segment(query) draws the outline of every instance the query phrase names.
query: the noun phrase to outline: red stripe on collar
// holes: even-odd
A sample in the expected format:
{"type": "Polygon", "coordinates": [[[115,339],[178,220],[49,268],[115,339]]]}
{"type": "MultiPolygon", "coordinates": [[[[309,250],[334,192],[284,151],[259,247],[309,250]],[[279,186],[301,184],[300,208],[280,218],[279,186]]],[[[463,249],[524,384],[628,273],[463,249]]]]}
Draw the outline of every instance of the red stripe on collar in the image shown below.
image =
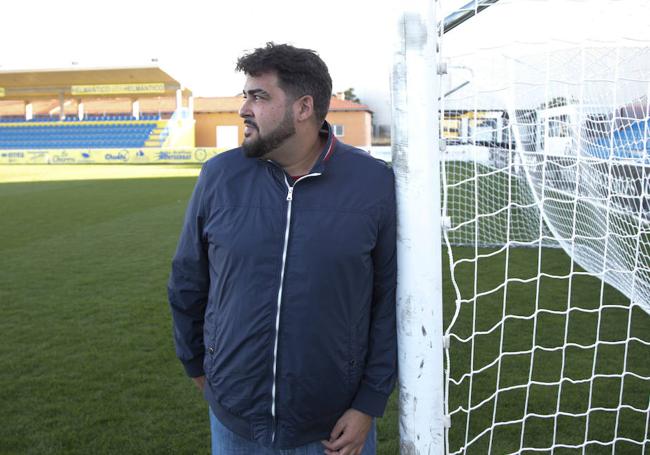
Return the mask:
{"type": "Polygon", "coordinates": [[[329,148],[322,161],[325,162],[329,159],[332,153],[336,141],[336,137],[332,134],[332,140],[331,140],[329,148]]]}

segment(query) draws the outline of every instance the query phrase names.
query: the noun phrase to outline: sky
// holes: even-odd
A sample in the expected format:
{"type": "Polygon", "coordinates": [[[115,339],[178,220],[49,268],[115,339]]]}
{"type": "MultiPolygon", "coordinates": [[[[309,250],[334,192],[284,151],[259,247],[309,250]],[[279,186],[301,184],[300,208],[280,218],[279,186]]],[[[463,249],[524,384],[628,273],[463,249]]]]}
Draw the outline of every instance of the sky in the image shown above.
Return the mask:
{"type": "Polygon", "coordinates": [[[181,81],[198,96],[227,96],[241,91],[243,77],[233,71],[237,57],[247,50],[262,46],[268,41],[288,42],[297,46],[315,49],[330,66],[336,90],[386,83],[391,58],[389,29],[394,28],[393,21],[379,2],[367,0],[330,0],[326,2],[287,0],[266,1],[250,0],[245,2],[212,0],[162,1],[139,0],[83,1],[69,0],[20,2],[12,0],[10,9],[15,21],[5,21],[0,29],[0,42],[12,44],[0,50],[0,69],[68,67],[75,61],[80,67],[97,66],[126,66],[134,64],[150,64],[153,58],[174,77],[181,81]]]}
{"type": "Polygon", "coordinates": [[[230,96],[241,92],[244,77],[233,70],[237,57],[246,51],[262,46],[268,41],[283,42],[316,50],[330,68],[335,92],[353,88],[362,101],[385,111],[389,109],[390,75],[396,26],[395,2],[376,0],[330,0],[323,2],[300,0],[249,0],[245,1],[197,0],[174,1],[128,0],[97,1],[93,0],[32,0],[28,2],[10,0],[9,16],[17,20],[5,20],[0,28],[0,43],[12,43],[0,47],[0,71],[18,69],[70,68],[73,61],[80,67],[97,67],[151,64],[153,59],[172,76],[181,82],[197,96],[230,96]]]}
{"type": "MultiPolygon", "coordinates": [[[[230,96],[240,92],[245,78],[233,70],[238,56],[269,41],[284,42],[316,50],[329,66],[336,92],[353,87],[360,99],[374,110],[380,123],[390,122],[390,76],[397,33],[398,1],[364,0],[330,0],[323,2],[292,0],[249,0],[245,1],[199,0],[170,1],[132,0],[32,0],[28,2],[11,0],[3,6],[5,20],[0,30],[0,70],[62,68],[81,67],[111,67],[157,64],[199,96],[230,96]]],[[[617,15],[627,13],[631,4],[643,5],[643,0],[503,0],[448,35],[445,51],[452,56],[476,52],[480,47],[503,46],[517,40],[534,41],[556,32],[562,39],[580,34],[586,25],[599,36],[615,31],[617,27],[628,26],[631,34],[643,34],[649,23],[647,6],[622,20],[617,15]]],[[[470,0],[445,0],[442,4],[442,16],[470,0]]]]}

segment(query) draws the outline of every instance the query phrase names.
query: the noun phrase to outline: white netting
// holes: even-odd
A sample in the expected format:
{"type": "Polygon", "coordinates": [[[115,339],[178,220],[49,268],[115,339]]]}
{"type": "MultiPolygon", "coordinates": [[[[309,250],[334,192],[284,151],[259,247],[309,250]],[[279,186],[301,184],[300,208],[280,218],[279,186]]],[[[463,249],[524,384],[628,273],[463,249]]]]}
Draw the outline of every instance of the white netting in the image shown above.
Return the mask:
{"type": "Polygon", "coordinates": [[[523,72],[527,77],[519,77],[523,62],[512,62],[513,91],[510,111],[516,120],[512,123],[518,151],[517,156],[541,213],[554,237],[579,265],[610,283],[650,313],[650,239],[647,232],[650,227],[650,208],[648,198],[650,171],[648,123],[648,101],[650,48],[602,45],[598,47],[572,47],[557,48],[539,58],[527,58],[523,72]],[[515,100],[530,97],[529,92],[535,91],[542,86],[550,100],[535,112],[518,111],[515,100]],[[531,74],[531,67],[538,68],[537,81],[531,74]]]}
{"type": "Polygon", "coordinates": [[[443,169],[445,215],[449,217],[446,233],[453,293],[446,296],[447,374],[447,408],[452,421],[446,438],[449,453],[650,453],[650,113],[650,6],[644,1],[502,0],[441,39],[441,53],[449,68],[443,83],[441,134],[448,138],[443,169]]]}

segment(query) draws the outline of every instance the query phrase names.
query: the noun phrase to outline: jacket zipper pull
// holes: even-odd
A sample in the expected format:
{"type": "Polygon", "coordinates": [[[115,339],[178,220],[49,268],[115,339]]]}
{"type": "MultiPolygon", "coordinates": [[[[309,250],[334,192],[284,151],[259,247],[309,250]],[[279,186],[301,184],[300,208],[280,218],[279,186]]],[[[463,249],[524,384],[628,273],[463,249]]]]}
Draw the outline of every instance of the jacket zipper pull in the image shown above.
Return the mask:
{"type": "Polygon", "coordinates": [[[294,187],[289,187],[288,190],[287,199],[285,200],[289,201],[292,201],[292,195],[294,187]]]}

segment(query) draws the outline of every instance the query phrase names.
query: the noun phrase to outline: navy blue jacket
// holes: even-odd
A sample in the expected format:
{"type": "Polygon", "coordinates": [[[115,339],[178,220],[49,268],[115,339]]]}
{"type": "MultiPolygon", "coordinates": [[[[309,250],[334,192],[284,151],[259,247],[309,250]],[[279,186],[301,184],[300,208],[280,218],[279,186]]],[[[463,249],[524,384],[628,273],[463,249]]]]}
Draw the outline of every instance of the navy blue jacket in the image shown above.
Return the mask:
{"type": "Polygon", "coordinates": [[[173,320],[176,351],[190,377],[206,376],[205,396],[218,419],[233,432],[269,447],[289,448],[328,438],[334,424],[349,407],[373,416],[382,415],[396,379],[396,357],[395,289],[396,285],[396,217],[393,170],[365,152],[339,142],[329,133],[327,143],[311,173],[293,182],[276,163],[247,157],[240,148],[217,155],[204,164],[187,210],[185,221],[173,262],[168,291],[173,320]]]}

